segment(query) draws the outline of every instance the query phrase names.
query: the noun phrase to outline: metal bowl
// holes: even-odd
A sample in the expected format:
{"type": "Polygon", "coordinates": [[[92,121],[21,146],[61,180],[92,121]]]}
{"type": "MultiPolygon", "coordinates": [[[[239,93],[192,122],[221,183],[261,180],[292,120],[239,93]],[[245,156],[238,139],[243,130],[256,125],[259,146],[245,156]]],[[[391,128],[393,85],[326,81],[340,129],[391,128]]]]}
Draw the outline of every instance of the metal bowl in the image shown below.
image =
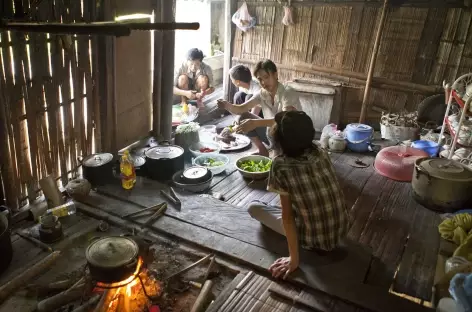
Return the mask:
{"type": "Polygon", "coordinates": [[[267,179],[269,175],[270,169],[266,171],[262,172],[252,172],[246,171],[240,168],[240,164],[244,161],[253,161],[258,162],[262,160],[263,161],[270,161],[272,160],[268,157],[263,156],[259,155],[252,155],[248,156],[243,156],[236,160],[236,167],[243,177],[254,180],[262,180],[267,179]]]}
{"type": "Polygon", "coordinates": [[[174,185],[179,188],[190,192],[197,193],[201,193],[209,189],[211,185],[213,175],[210,170],[210,175],[208,179],[202,182],[196,183],[189,183],[184,179],[182,174],[184,170],[180,170],[173,175],[172,180],[174,185]]]}

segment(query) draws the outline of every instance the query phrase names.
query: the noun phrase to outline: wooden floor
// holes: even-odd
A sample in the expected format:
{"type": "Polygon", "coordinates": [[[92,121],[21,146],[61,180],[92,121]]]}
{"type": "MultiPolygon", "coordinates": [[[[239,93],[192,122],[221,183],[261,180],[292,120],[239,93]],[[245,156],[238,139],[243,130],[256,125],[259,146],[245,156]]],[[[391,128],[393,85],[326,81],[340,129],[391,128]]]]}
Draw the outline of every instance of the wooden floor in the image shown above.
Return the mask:
{"type": "MultiPolygon", "coordinates": [[[[370,155],[343,153],[331,155],[339,179],[343,186],[344,195],[351,211],[352,225],[349,234],[349,239],[340,251],[327,257],[308,252],[303,252],[301,267],[291,279],[294,285],[310,287],[366,309],[375,311],[422,310],[422,306],[392,294],[391,291],[426,301],[430,301],[439,245],[439,235],[437,229],[439,218],[436,214],[422,207],[412,199],[410,184],[392,181],[376,173],[372,165],[374,157],[370,155]],[[370,166],[366,168],[357,168],[351,165],[358,158],[370,166]]],[[[254,150],[250,150],[228,154],[233,164],[222,174],[214,177],[210,192],[217,192],[223,194],[224,202],[178,190],[178,194],[182,201],[182,207],[169,207],[164,217],[154,223],[153,229],[171,237],[193,243],[226,256],[263,274],[267,274],[267,267],[278,257],[288,255],[285,238],[263,227],[248,215],[246,207],[254,198],[277,205],[279,200],[276,194],[266,192],[264,183],[244,180],[234,166],[234,160],[254,150]]],[[[158,191],[167,187],[158,182],[140,177],[133,191],[123,191],[118,182],[100,188],[79,205],[79,209],[94,216],[105,213],[115,218],[164,201],[158,191]]],[[[216,122],[221,127],[231,121],[231,116],[216,122]]],[[[134,221],[138,224],[145,223],[145,218],[134,221]]]]}

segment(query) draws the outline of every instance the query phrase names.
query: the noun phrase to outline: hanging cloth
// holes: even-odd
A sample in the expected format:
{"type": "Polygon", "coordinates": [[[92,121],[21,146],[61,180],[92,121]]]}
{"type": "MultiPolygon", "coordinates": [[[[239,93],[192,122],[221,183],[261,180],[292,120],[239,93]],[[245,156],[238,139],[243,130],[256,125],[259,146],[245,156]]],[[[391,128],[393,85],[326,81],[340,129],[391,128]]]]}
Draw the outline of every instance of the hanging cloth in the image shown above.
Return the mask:
{"type": "Polygon", "coordinates": [[[245,1],[232,17],[232,22],[240,29],[244,32],[252,28],[256,25],[256,18],[251,16],[249,13],[248,9],[247,4],[245,1]]]}
{"type": "Polygon", "coordinates": [[[292,8],[289,3],[289,6],[284,6],[284,16],[282,20],[282,22],[285,26],[289,26],[295,24],[293,19],[293,15],[292,8]]]}

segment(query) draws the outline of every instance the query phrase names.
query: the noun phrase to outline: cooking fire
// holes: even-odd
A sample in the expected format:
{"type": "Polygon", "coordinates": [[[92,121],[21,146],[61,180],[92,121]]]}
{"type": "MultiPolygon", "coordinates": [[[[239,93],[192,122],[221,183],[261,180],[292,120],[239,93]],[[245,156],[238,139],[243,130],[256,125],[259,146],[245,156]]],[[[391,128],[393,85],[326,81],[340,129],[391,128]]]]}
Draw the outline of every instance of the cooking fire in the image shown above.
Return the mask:
{"type": "Polygon", "coordinates": [[[127,237],[105,237],[92,242],[87,249],[86,254],[87,264],[89,279],[95,284],[95,288],[94,292],[103,292],[101,299],[95,311],[105,311],[109,312],[120,311],[124,312],[139,311],[148,311],[152,305],[153,301],[159,297],[161,288],[155,276],[148,271],[145,260],[149,260],[149,248],[144,244],[139,245],[135,240],[127,237]]]}

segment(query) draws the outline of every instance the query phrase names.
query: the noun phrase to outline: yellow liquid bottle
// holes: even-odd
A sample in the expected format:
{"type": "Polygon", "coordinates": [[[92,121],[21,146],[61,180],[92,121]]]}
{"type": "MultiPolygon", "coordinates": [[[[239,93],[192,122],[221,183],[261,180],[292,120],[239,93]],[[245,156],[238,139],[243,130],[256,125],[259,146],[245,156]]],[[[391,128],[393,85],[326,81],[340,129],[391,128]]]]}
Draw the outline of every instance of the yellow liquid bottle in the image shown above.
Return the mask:
{"type": "Polygon", "coordinates": [[[126,150],[121,158],[120,167],[122,186],[124,189],[128,189],[128,190],[133,188],[136,182],[136,175],[134,165],[130,157],[129,151],[126,150]]]}
{"type": "Polygon", "coordinates": [[[183,103],[182,106],[182,112],[187,115],[189,112],[189,108],[187,103],[183,103]]]}

